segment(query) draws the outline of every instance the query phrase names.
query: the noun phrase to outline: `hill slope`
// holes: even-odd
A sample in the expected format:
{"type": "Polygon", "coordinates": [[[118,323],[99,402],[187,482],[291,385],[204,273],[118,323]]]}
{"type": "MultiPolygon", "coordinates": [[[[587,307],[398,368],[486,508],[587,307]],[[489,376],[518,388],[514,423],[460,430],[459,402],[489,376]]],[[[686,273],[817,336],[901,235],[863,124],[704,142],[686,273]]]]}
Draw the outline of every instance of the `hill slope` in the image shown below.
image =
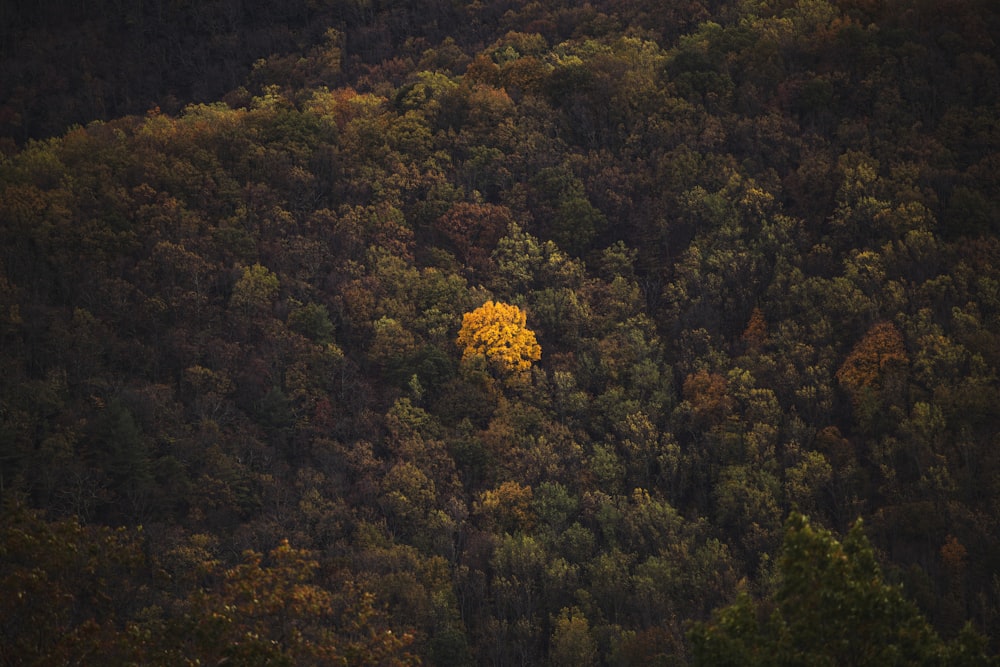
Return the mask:
{"type": "MultiPolygon", "coordinates": [[[[152,109],[161,94],[195,101],[230,84],[180,74],[180,88],[153,84],[138,106],[62,132],[79,108],[12,129],[11,137],[59,135],[7,147],[0,169],[0,492],[3,496],[3,641],[16,665],[42,654],[59,663],[100,649],[111,661],[175,664],[186,659],[333,664],[340,659],[391,664],[686,663],[691,657],[686,628],[747,591],[765,606],[780,589],[776,564],[791,511],[842,534],[861,517],[886,573],[933,623],[935,643],[954,638],[968,619],[995,646],[1000,635],[998,414],[1000,205],[996,12],[989,4],[814,2],[690,3],[672,11],[642,4],[430,4],[406,16],[378,3],[313,3],[270,18],[239,14],[226,33],[247,38],[246,22],[289,36],[218,101],[152,109]],[[489,300],[514,317],[479,336],[484,355],[456,343],[465,317],[489,300]],[[515,346],[535,339],[542,352],[517,356],[515,346]]],[[[166,35],[181,28],[169,5],[143,3],[140,26],[162,8],[166,35]]],[[[18,39],[51,24],[20,9],[18,39]]]]}

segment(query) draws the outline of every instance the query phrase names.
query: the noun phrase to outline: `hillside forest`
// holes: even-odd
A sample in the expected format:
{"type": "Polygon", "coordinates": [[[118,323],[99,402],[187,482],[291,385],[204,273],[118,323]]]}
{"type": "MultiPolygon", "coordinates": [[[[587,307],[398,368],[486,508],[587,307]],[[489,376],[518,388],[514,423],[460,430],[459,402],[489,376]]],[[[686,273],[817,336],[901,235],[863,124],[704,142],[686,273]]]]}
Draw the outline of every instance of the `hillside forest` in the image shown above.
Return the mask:
{"type": "Polygon", "coordinates": [[[474,0],[270,0],[8,1],[0,10],[0,665],[998,665],[1000,622],[1000,6],[990,0],[474,0]]]}

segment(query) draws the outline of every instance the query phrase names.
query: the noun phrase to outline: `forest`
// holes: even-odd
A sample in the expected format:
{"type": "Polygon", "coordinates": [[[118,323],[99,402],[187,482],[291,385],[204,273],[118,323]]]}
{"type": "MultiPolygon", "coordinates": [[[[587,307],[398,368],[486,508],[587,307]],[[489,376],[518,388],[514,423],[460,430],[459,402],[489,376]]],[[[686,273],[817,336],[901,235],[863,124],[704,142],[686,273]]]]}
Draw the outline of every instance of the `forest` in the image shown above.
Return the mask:
{"type": "Polygon", "coordinates": [[[0,3],[0,665],[496,665],[608,666],[647,665],[1000,665],[1000,5],[990,0],[415,0],[97,0],[0,3]]]}

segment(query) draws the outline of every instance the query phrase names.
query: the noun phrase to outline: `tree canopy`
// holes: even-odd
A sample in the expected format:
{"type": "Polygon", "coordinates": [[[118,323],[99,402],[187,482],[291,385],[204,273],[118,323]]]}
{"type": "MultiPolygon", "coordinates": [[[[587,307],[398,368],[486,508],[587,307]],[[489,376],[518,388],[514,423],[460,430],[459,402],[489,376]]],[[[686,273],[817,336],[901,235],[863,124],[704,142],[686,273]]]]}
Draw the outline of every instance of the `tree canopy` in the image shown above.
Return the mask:
{"type": "Polygon", "coordinates": [[[377,2],[336,0],[78,2],[0,2],[0,664],[219,664],[674,664],[721,662],[982,664],[1000,652],[1000,241],[1000,4],[986,0],[786,0],[377,2]]]}
{"type": "Polygon", "coordinates": [[[744,592],[733,604],[717,611],[712,622],[697,625],[692,631],[694,665],[980,665],[997,664],[988,655],[984,642],[967,626],[953,642],[943,642],[914,604],[905,597],[900,586],[886,582],[859,519],[840,542],[828,530],[813,527],[804,515],[793,513],[788,519],[778,566],[778,583],[772,602],[759,606],[744,592]]]}
{"type": "Polygon", "coordinates": [[[463,315],[461,327],[458,334],[457,343],[462,350],[462,360],[468,360],[478,357],[483,357],[491,364],[503,371],[528,371],[532,364],[541,358],[541,349],[532,330],[527,327],[526,313],[517,306],[500,302],[488,301],[480,307],[463,315]]]}

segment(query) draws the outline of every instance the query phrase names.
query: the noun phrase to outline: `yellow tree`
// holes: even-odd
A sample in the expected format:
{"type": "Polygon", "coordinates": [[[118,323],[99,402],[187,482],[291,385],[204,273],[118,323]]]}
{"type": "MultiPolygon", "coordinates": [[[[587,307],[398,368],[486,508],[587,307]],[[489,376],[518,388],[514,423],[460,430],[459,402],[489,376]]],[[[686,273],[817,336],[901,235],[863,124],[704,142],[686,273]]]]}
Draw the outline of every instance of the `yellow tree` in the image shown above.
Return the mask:
{"type": "Polygon", "coordinates": [[[564,607],[555,621],[555,628],[551,637],[549,658],[552,665],[556,667],[564,665],[574,667],[584,667],[597,664],[597,647],[586,616],[577,608],[568,608],[564,607]]]}
{"type": "Polygon", "coordinates": [[[541,358],[541,349],[532,330],[526,326],[526,313],[517,306],[488,300],[483,306],[463,316],[463,322],[456,342],[463,351],[463,361],[482,356],[492,365],[505,372],[524,371],[530,369],[532,363],[541,358]]]}

